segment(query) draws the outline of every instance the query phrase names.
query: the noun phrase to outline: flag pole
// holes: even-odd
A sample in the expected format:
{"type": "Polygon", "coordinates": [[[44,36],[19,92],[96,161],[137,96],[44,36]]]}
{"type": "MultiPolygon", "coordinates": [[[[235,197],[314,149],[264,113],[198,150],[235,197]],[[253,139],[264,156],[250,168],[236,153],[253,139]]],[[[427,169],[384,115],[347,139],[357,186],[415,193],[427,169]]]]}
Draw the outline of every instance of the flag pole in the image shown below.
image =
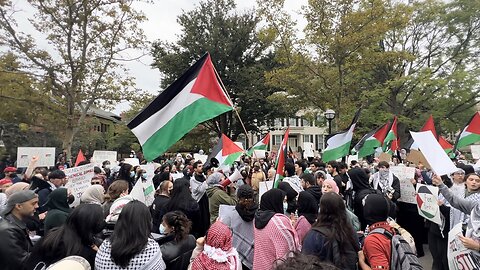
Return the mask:
{"type": "MultiPolygon", "coordinates": [[[[245,133],[246,140],[249,145],[250,143],[250,139],[249,141],[248,133],[244,124],[235,106],[233,106],[233,110],[234,110],[245,133]]],[[[212,65],[216,75],[217,76],[219,80],[223,90],[229,99],[231,102],[232,100],[224,85],[222,80],[217,71],[214,65],[212,65]]]]}

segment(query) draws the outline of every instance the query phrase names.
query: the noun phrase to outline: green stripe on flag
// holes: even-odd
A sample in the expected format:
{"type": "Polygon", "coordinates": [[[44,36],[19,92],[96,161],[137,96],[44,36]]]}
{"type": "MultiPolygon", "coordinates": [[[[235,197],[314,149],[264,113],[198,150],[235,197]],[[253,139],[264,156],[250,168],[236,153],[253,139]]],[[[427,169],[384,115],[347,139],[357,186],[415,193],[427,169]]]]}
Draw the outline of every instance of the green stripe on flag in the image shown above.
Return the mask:
{"type": "Polygon", "coordinates": [[[179,140],[194,127],[205,121],[213,118],[232,109],[232,107],[212,101],[206,98],[200,98],[189,106],[180,111],[167,123],[153,134],[142,146],[144,156],[146,160],[151,161],[153,160],[166,151],[175,143],[179,140]]]}
{"type": "Polygon", "coordinates": [[[468,135],[460,138],[457,144],[457,149],[460,148],[473,144],[479,141],[480,141],[480,135],[472,133],[468,135]]]}
{"type": "Polygon", "coordinates": [[[381,144],[378,140],[373,137],[372,139],[367,139],[362,147],[361,149],[360,147],[358,154],[358,158],[362,158],[372,154],[375,153],[375,149],[380,146],[381,146],[381,144]]]}
{"type": "Polygon", "coordinates": [[[348,141],[348,142],[336,148],[331,149],[324,152],[322,157],[322,161],[326,162],[344,157],[344,156],[348,155],[351,143],[351,141],[348,141]]]}
{"type": "Polygon", "coordinates": [[[224,165],[230,165],[234,164],[235,161],[241,156],[243,152],[236,152],[238,153],[234,153],[227,156],[226,157],[223,162],[224,165]]]}

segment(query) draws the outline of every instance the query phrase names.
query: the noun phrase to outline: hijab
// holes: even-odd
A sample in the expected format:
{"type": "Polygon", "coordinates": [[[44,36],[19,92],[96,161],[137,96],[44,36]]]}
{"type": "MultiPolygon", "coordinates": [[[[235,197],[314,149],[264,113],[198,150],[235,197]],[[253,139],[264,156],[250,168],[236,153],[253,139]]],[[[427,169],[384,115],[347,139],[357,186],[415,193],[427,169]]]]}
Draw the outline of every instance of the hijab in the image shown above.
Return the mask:
{"type": "Polygon", "coordinates": [[[353,185],[353,190],[357,192],[363,190],[367,189],[371,189],[370,185],[369,184],[369,180],[368,176],[365,171],[361,168],[354,168],[349,171],[348,172],[348,176],[349,175],[353,185]]]}
{"type": "Polygon", "coordinates": [[[312,224],[316,221],[319,209],[319,205],[318,202],[313,195],[308,192],[304,191],[301,191],[298,197],[298,216],[304,216],[310,224],[312,224]]]}
{"type": "Polygon", "coordinates": [[[204,248],[202,253],[196,257],[192,263],[192,270],[197,270],[204,269],[208,270],[213,269],[220,270],[241,269],[241,263],[237,251],[232,245],[232,232],[229,227],[224,224],[220,221],[216,221],[209,229],[205,238],[204,248]]]}
{"type": "Polygon", "coordinates": [[[70,211],[69,205],[68,202],[68,190],[65,188],[58,188],[54,190],[48,195],[48,201],[47,199],[46,206],[48,207],[49,211],[54,209],[69,213],[70,211]]]}
{"type": "Polygon", "coordinates": [[[81,203],[90,203],[97,204],[101,205],[104,201],[105,199],[103,186],[99,185],[90,185],[92,186],[88,187],[82,195],[80,199],[81,203]]]}
{"type": "Polygon", "coordinates": [[[363,200],[363,214],[367,225],[371,225],[375,223],[387,220],[389,213],[390,207],[389,203],[385,197],[381,194],[368,194],[363,200]]]}
{"type": "Polygon", "coordinates": [[[288,206],[286,210],[287,213],[294,213],[297,209],[297,205],[296,198],[298,194],[297,191],[295,191],[289,183],[285,182],[280,182],[277,188],[283,191],[284,191],[287,197],[287,200],[288,206]]]}
{"type": "Polygon", "coordinates": [[[283,215],[283,203],[285,195],[285,192],[279,189],[273,188],[264,193],[261,198],[260,207],[259,211],[255,215],[254,225],[258,229],[263,229],[268,223],[273,216],[278,213],[283,215]]]}
{"type": "Polygon", "coordinates": [[[257,206],[257,205],[254,201],[254,193],[252,188],[248,185],[243,185],[238,188],[237,192],[238,202],[235,207],[236,211],[245,222],[249,222],[253,220],[258,207],[257,206]],[[243,199],[248,200],[252,200],[253,203],[250,207],[240,204],[240,201],[243,199]]]}

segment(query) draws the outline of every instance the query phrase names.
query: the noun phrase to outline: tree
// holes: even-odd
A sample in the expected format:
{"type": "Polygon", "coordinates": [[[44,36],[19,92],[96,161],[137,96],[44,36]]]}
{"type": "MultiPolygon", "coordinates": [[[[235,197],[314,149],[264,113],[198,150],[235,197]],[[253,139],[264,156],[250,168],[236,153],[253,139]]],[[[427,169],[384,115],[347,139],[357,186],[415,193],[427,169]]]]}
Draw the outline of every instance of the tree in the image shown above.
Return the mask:
{"type": "Polygon", "coordinates": [[[479,14],[480,4],[476,1],[459,0],[444,2],[435,0],[411,1],[407,4],[400,2],[380,0],[331,0],[310,1],[303,11],[308,23],[304,31],[305,38],[298,38],[294,30],[294,24],[283,9],[283,0],[270,1],[259,1],[260,13],[267,23],[266,29],[275,40],[276,55],[283,56],[277,60],[284,66],[268,73],[268,83],[285,90],[309,106],[316,105],[322,109],[333,107],[338,113],[341,126],[346,126],[357,107],[362,104],[365,109],[358,127],[359,135],[379,126],[394,115],[400,115],[399,133],[405,140],[408,129],[418,129],[431,112],[440,120],[441,129],[451,132],[458,131],[466,121],[479,100],[478,63],[480,18],[479,14]]]}
{"type": "MultiPolygon", "coordinates": [[[[261,42],[256,31],[259,21],[252,10],[241,13],[235,12],[235,4],[233,0],[207,0],[202,2],[194,9],[184,13],[178,17],[178,22],[184,28],[176,43],[171,43],[160,41],[154,43],[153,49],[154,61],[153,66],[158,68],[163,77],[161,86],[165,87],[170,84],[182,74],[189,66],[206,52],[210,52],[214,64],[220,76],[248,131],[255,131],[271,117],[276,111],[273,105],[265,99],[274,92],[275,88],[265,86],[264,71],[272,69],[275,65],[273,54],[267,52],[268,44],[261,42]]],[[[219,135],[224,132],[235,141],[239,134],[244,133],[242,126],[236,118],[235,112],[229,112],[203,124],[219,135]]]]}
{"type": "Polygon", "coordinates": [[[74,139],[92,105],[110,105],[118,101],[128,99],[135,93],[132,78],[126,75],[125,67],[119,62],[126,60],[121,57],[129,50],[139,48],[143,45],[144,35],[138,24],[145,19],[143,15],[132,8],[133,0],[88,1],[82,0],[73,0],[65,1],[55,0],[35,1],[27,1],[33,7],[35,14],[30,20],[33,29],[31,34],[20,31],[15,19],[17,15],[15,6],[12,1],[2,1],[0,9],[0,21],[1,41],[21,56],[22,70],[38,78],[45,86],[44,93],[50,95],[57,107],[64,109],[65,126],[61,128],[63,140],[63,147],[69,156],[74,139]],[[43,44],[40,39],[34,38],[33,34],[46,37],[48,44],[43,44]]]}

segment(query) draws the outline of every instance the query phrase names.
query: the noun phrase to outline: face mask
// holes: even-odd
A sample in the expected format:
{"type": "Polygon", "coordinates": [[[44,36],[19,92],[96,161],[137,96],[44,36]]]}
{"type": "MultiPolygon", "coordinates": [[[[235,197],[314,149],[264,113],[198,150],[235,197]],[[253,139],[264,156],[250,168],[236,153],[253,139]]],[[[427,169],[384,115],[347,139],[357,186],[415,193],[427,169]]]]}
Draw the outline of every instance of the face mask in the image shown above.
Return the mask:
{"type": "Polygon", "coordinates": [[[283,208],[285,215],[287,213],[288,203],[287,202],[283,202],[283,208]]]}
{"type": "Polygon", "coordinates": [[[160,234],[165,235],[163,234],[167,234],[165,232],[165,228],[162,223],[161,225],[160,223],[159,230],[160,234]]]}
{"type": "Polygon", "coordinates": [[[110,169],[110,165],[108,164],[107,164],[103,167],[106,169],[110,169]]]}
{"type": "Polygon", "coordinates": [[[68,195],[67,199],[67,203],[70,204],[72,204],[75,200],[75,198],[73,194],[69,194],[71,195],[68,195]]]}
{"type": "Polygon", "coordinates": [[[135,177],[135,172],[133,171],[130,172],[130,176],[131,178],[135,177]]]}

